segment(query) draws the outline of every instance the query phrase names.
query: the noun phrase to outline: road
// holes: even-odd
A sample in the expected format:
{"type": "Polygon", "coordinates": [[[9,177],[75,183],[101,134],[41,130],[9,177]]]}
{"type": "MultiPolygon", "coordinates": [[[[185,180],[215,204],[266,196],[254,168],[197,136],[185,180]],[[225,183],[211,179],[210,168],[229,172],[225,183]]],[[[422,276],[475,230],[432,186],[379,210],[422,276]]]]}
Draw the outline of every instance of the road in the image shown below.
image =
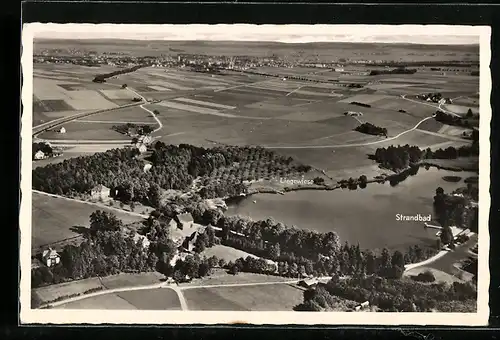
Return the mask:
{"type": "MultiPolygon", "coordinates": [[[[159,126],[158,128],[153,131],[153,133],[154,133],[162,129],[163,127],[163,125],[161,121],[159,120],[154,112],[146,108],[145,107],[146,104],[142,104],[138,106],[140,107],[140,108],[148,112],[155,120],[159,126]]],[[[134,90],[128,87],[127,86],[127,90],[128,90],[139,97],[145,102],[147,103],[148,102],[145,97],[140,94],[134,90]]]]}

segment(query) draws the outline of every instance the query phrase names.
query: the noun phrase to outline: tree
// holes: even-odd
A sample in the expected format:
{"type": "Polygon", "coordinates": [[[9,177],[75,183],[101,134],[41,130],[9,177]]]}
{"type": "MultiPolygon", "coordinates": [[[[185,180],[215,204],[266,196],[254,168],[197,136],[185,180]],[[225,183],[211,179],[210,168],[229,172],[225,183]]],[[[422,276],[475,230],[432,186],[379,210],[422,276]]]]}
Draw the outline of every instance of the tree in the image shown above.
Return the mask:
{"type": "Polygon", "coordinates": [[[447,225],[445,225],[441,230],[440,239],[442,244],[444,245],[448,245],[453,242],[453,234],[450,227],[447,225]]]}
{"type": "Polygon", "coordinates": [[[123,89],[127,88],[127,84],[123,84],[122,86],[122,90],[123,89]]]}
{"type": "Polygon", "coordinates": [[[400,251],[396,250],[393,254],[391,261],[392,266],[396,266],[400,268],[404,268],[405,263],[404,261],[404,257],[402,253],[400,251]]]}
{"type": "Polygon", "coordinates": [[[229,273],[233,275],[237,275],[238,274],[240,270],[238,266],[233,263],[232,262],[230,266],[228,263],[228,269],[229,273]]]}
{"type": "Polygon", "coordinates": [[[135,204],[132,200],[129,204],[130,208],[130,211],[133,212],[134,212],[135,208],[135,204]]]}
{"type": "Polygon", "coordinates": [[[153,112],[155,115],[159,115],[161,113],[157,110],[153,110],[153,112]]]}
{"type": "Polygon", "coordinates": [[[473,117],[473,113],[471,109],[472,108],[469,108],[466,114],[466,117],[469,118],[473,117]]]}
{"type": "Polygon", "coordinates": [[[110,213],[103,211],[98,210],[90,215],[90,227],[91,233],[95,234],[98,231],[117,231],[123,226],[122,221],[117,218],[113,213],[110,213]]]}
{"type": "Polygon", "coordinates": [[[274,260],[274,259],[278,259],[280,256],[281,252],[279,243],[274,243],[276,244],[272,245],[271,246],[269,249],[269,257],[274,260]]]}

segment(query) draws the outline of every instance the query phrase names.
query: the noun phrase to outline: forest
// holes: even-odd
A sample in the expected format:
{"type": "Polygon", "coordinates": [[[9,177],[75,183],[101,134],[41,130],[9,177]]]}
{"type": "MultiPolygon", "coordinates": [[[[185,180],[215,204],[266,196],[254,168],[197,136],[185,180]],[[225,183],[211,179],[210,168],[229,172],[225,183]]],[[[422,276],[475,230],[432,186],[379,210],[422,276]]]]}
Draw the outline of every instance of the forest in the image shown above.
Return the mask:
{"type": "Polygon", "coordinates": [[[181,191],[189,191],[195,178],[202,184],[197,191],[203,198],[228,197],[238,195],[245,192],[246,188],[242,181],[281,176],[300,175],[309,171],[311,167],[296,163],[291,157],[287,158],[260,147],[229,147],[203,148],[185,144],[177,146],[156,142],[148,160],[153,165],[149,171],[143,171],[145,162],[138,158],[138,150],[130,148],[115,149],[100,153],[68,159],[63,162],[33,169],[33,189],[55,194],[71,196],[90,193],[91,189],[100,184],[110,188],[114,198],[125,202],[134,201],[157,207],[159,203],[158,198],[163,190],[173,189],[181,191]]]}

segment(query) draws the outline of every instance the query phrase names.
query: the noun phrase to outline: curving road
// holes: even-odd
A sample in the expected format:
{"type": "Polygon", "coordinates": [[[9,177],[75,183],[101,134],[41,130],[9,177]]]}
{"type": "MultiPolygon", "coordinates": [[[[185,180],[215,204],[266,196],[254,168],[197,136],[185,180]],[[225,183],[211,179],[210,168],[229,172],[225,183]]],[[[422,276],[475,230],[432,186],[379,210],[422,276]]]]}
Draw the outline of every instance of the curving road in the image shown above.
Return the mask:
{"type": "MultiPolygon", "coordinates": [[[[143,106],[147,104],[142,104],[138,106],[140,107],[140,108],[148,112],[155,120],[159,126],[158,128],[153,131],[153,133],[158,131],[162,129],[163,128],[163,124],[162,123],[151,110],[148,109],[143,106]]],[[[147,103],[148,102],[145,97],[140,94],[134,90],[128,87],[126,89],[133,93],[139,97],[145,102],[147,103]]]]}

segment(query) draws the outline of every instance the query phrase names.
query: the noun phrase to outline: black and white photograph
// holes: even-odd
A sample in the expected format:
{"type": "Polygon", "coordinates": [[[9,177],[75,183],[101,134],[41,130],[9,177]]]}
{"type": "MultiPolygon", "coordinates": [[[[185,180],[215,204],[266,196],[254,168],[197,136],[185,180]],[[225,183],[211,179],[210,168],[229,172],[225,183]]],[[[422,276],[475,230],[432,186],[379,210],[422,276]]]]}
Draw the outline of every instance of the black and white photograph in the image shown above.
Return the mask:
{"type": "Polygon", "coordinates": [[[194,324],[237,323],[266,324],[483,325],[488,321],[489,254],[490,98],[490,28],[485,26],[387,25],[173,25],[48,24],[34,23],[23,26],[23,82],[20,281],[21,323],[91,323],[194,324]]]}

